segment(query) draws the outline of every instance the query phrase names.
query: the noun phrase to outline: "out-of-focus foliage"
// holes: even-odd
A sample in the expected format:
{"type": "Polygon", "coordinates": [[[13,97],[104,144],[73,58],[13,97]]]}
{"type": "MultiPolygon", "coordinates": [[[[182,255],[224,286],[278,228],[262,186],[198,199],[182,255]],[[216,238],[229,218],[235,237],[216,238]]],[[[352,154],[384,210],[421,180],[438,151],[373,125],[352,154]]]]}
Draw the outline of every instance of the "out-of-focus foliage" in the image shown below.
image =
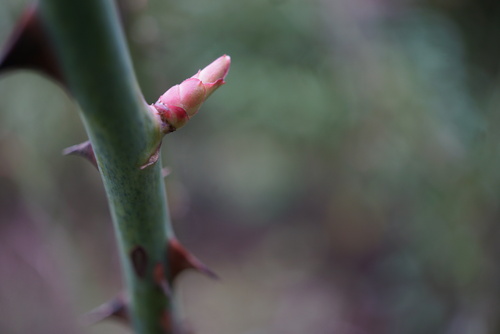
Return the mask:
{"type": "MultiPolygon", "coordinates": [[[[166,90],[222,54],[231,54],[233,62],[226,86],[216,92],[186,128],[167,136],[163,150],[165,163],[174,171],[165,182],[179,238],[224,278],[216,283],[190,273],[178,286],[186,317],[196,332],[207,334],[319,333],[356,334],[361,333],[418,334],[423,333],[488,334],[500,331],[498,305],[500,287],[499,230],[500,176],[499,125],[500,5],[493,1],[341,0],[169,1],[123,0],[120,5],[139,81],[150,104],[166,90]]],[[[68,333],[71,317],[88,310],[119,291],[121,284],[111,224],[98,174],[82,160],[60,156],[61,149],[86,139],[76,108],[61,89],[35,74],[21,73],[1,77],[0,81],[0,333],[68,333]]],[[[0,40],[3,44],[25,1],[0,2],[0,40]]],[[[84,333],[124,333],[120,325],[104,324],[80,330],[84,333]]]]}

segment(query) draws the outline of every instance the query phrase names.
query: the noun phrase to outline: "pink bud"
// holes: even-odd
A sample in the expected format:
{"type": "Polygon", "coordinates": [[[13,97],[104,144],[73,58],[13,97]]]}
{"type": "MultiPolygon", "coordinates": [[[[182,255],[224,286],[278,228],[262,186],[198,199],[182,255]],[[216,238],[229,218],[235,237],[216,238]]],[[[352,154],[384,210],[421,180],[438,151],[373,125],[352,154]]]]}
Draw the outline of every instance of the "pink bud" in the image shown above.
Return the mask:
{"type": "Polygon", "coordinates": [[[231,62],[231,58],[227,55],[223,55],[193,76],[192,78],[196,78],[201,80],[207,88],[207,97],[213,93],[216,89],[225,83],[224,80],[229,70],[231,62]]]}
{"type": "Polygon", "coordinates": [[[174,131],[184,125],[190,117],[195,115],[204,101],[219,87],[225,83],[224,79],[229,70],[231,60],[229,56],[223,55],[192,77],[183,81],[181,84],[173,86],[162,95],[157,102],[153,105],[162,122],[162,128],[165,133],[174,131]]]}
{"type": "Polygon", "coordinates": [[[181,127],[189,120],[189,116],[183,108],[175,106],[171,106],[165,105],[160,102],[158,102],[153,105],[154,109],[159,116],[162,123],[162,132],[167,133],[172,132],[181,127]]]}
{"type": "Polygon", "coordinates": [[[205,99],[206,93],[206,89],[199,79],[190,78],[185,80],[180,84],[172,87],[160,97],[157,103],[172,107],[175,106],[184,109],[188,116],[193,116],[197,111],[205,99]]]}
{"type": "Polygon", "coordinates": [[[186,80],[181,83],[179,88],[180,100],[182,105],[186,111],[189,116],[192,116],[196,113],[206,97],[206,89],[202,82],[199,79],[191,78],[186,80]]]}

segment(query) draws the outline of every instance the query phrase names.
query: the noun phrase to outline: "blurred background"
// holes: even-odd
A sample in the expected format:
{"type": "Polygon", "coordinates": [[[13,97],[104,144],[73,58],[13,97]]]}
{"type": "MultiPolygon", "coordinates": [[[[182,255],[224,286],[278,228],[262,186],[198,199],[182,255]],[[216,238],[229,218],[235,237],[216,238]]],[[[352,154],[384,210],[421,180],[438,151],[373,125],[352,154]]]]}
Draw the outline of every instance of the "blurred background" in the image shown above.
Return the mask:
{"type": "MultiPolygon", "coordinates": [[[[211,97],[188,126],[164,139],[163,161],[173,172],[165,181],[175,228],[181,241],[222,277],[215,282],[193,273],[185,273],[177,287],[187,325],[199,334],[429,334],[500,334],[500,114],[497,106],[500,101],[500,3],[490,0],[308,0],[201,1],[123,0],[119,3],[138,79],[148,102],[153,103],[167,88],[187,78],[222,54],[230,54],[233,62],[226,85],[211,97]]],[[[0,334],[56,333],[110,334],[131,333],[125,326],[111,321],[84,328],[78,324],[77,317],[117,294],[122,285],[111,221],[100,177],[91,165],[77,157],[61,157],[62,149],[87,139],[76,106],[60,87],[35,73],[17,72],[0,77],[0,334]]],[[[0,44],[4,44],[27,0],[0,1],[0,44]]]]}

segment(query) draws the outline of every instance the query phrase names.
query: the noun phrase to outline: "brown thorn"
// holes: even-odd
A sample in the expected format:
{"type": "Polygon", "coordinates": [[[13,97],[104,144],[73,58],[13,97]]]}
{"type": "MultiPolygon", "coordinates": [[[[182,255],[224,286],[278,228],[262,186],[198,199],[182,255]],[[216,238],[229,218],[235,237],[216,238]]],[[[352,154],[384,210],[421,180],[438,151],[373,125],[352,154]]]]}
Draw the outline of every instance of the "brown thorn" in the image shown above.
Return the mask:
{"type": "Polygon", "coordinates": [[[165,296],[170,297],[172,296],[172,291],[168,282],[165,276],[165,272],[164,269],[163,264],[159,263],[155,266],[153,273],[153,278],[155,282],[161,289],[165,296]]]}
{"type": "Polygon", "coordinates": [[[169,312],[168,311],[164,311],[161,316],[160,321],[161,328],[166,332],[164,333],[171,333],[172,331],[172,318],[169,312]]]}
{"type": "Polygon", "coordinates": [[[158,146],[148,159],[148,161],[139,168],[142,170],[150,166],[155,164],[158,160],[160,155],[161,143],[161,141],[158,146]]]}
{"type": "Polygon", "coordinates": [[[219,277],[203,263],[198,259],[187,251],[176,239],[169,239],[167,247],[167,256],[169,268],[168,276],[167,277],[169,282],[172,283],[179,274],[183,271],[187,269],[194,269],[200,272],[213,279],[218,279],[219,277]]]}
{"type": "Polygon", "coordinates": [[[75,155],[80,156],[86,159],[91,163],[98,169],[97,161],[96,160],[92,145],[91,145],[90,141],[86,141],[86,142],[69,147],[63,150],[62,154],[65,155],[75,155]]]}
{"type": "Polygon", "coordinates": [[[145,277],[147,273],[148,261],[148,257],[146,251],[141,245],[134,247],[135,248],[131,251],[130,256],[134,270],[136,274],[139,278],[143,278],[145,277]]]}
{"type": "Polygon", "coordinates": [[[10,36],[0,56],[0,72],[15,69],[29,69],[39,71],[66,86],[64,78],[55,55],[53,46],[39,15],[38,8],[36,5],[32,5],[25,10],[10,36]]]}
{"type": "Polygon", "coordinates": [[[129,324],[129,318],[127,308],[127,303],[125,297],[121,294],[116,297],[103,304],[83,315],[81,319],[84,325],[92,325],[103,320],[111,318],[115,318],[129,324]]]}

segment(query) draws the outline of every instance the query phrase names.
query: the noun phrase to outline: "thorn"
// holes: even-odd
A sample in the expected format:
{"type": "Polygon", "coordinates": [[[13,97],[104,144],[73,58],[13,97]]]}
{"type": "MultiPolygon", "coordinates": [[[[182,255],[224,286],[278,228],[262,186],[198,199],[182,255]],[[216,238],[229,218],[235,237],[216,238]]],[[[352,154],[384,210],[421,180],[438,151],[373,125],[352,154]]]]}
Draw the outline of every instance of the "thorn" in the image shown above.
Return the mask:
{"type": "Polygon", "coordinates": [[[130,256],[132,263],[134,269],[136,274],[139,278],[143,278],[145,277],[147,273],[148,261],[148,257],[146,251],[141,245],[134,247],[134,248],[131,252],[130,256]]]}
{"type": "Polygon", "coordinates": [[[172,171],[171,170],[171,169],[167,167],[163,167],[165,168],[162,168],[161,173],[162,173],[162,177],[165,178],[170,175],[172,171]]]}
{"type": "Polygon", "coordinates": [[[161,314],[160,323],[161,327],[164,331],[166,333],[172,333],[172,318],[169,312],[168,311],[164,311],[162,315],[161,314]]]}
{"type": "Polygon", "coordinates": [[[55,55],[53,46],[39,15],[37,5],[31,5],[25,10],[10,36],[0,56],[0,72],[15,69],[29,69],[39,71],[65,86],[65,81],[55,55]]]}
{"type": "Polygon", "coordinates": [[[165,310],[160,317],[160,325],[164,332],[164,333],[183,334],[194,334],[194,332],[191,328],[188,323],[179,320],[172,316],[171,312],[165,310]]]}
{"type": "Polygon", "coordinates": [[[194,269],[209,277],[213,279],[220,279],[217,275],[198,259],[187,251],[176,239],[169,239],[167,249],[168,264],[170,269],[168,275],[168,280],[171,284],[175,278],[183,271],[187,269],[194,269]]]}
{"type": "Polygon", "coordinates": [[[161,288],[165,296],[170,297],[172,296],[172,291],[168,282],[165,276],[165,272],[164,269],[163,264],[159,263],[155,266],[153,276],[154,274],[154,280],[157,285],[161,288]]]}
{"type": "Polygon", "coordinates": [[[143,165],[139,168],[142,170],[150,166],[155,164],[158,160],[160,155],[161,141],[158,146],[152,154],[148,159],[148,161],[143,165]]]}
{"type": "Polygon", "coordinates": [[[93,165],[98,169],[98,168],[94,152],[91,144],[89,140],[85,142],[69,147],[63,150],[62,154],[65,155],[75,155],[80,156],[88,160],[93,165]]]}
{"type": "Polygon", "coordinates": [[[115,318],[124,322],[128,324],[129,320],[127,309],[127,303],[125,298],[122,293],[116,297],[92,310],[82,316],[82,320],[83,324],[88,326],[109,318],[115,318]]]}

